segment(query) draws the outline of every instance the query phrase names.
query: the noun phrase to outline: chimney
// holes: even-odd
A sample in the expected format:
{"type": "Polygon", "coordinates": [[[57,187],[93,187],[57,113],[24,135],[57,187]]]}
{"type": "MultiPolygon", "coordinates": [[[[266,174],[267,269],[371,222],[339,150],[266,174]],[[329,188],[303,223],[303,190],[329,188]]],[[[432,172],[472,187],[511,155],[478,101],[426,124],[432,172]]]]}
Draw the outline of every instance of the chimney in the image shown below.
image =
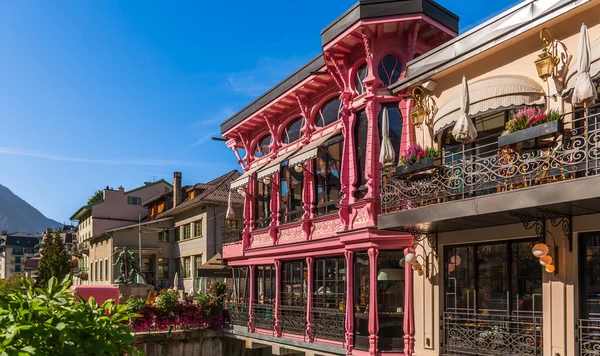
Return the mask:
{"type": "Polygon", "coordinates": [[[182,173],[180,172],[174,172],[173,194],[173,207],[175,207],[181,203],[182,197],[182,173]]]}

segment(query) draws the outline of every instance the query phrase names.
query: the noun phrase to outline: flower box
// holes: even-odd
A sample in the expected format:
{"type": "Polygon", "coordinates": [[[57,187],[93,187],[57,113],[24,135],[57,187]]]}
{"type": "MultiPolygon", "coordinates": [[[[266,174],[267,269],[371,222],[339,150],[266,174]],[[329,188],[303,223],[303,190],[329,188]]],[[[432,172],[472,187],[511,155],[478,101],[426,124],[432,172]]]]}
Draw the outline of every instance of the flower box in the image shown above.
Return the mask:
{"type": "Polygon", "coordinates": [[[556,120],[539,125],[501,136],[498,139],[498,147],[500,148],[516,144],[522,142],[564,133],[563,132],[564,126],[563,120],[556,120]]]}
{"type": "Polygon", "coordinates": [[[401,177],[406,175],[413,174],[438,167],[441,165],[441,158],[437,157],[427,157],[416,163],[408,165],[403,165],[396,167],[396,175],[401,177]]]}

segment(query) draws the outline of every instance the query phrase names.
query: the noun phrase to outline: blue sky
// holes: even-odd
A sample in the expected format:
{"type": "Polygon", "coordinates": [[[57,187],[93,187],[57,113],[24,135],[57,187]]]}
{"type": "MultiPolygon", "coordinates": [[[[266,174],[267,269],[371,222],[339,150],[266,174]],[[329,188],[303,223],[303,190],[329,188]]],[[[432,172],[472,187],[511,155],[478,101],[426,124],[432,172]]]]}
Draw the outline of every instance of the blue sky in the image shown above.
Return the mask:
{"type": "MultiPolygon", "coordinates": [[[[0,1],[0,182],[49,217],[64,222],[97,190],[107,186],[133,189],[144,182],[163,178],[172,182],[172,171],[182,171],[184,184],[206,181],[238,167],[234,154],[221,142],[211,141],[210,137],[219,135],[219,124],[321,51],[319,31],[353,4],[355,0],[305,1],[144,1],[80,0],[42,1],[0,1]]],[[[512,0],[458,2],[450,0],[438,0],[442,5],[459,15],[461,32],[519,2],[512,0]]]]}

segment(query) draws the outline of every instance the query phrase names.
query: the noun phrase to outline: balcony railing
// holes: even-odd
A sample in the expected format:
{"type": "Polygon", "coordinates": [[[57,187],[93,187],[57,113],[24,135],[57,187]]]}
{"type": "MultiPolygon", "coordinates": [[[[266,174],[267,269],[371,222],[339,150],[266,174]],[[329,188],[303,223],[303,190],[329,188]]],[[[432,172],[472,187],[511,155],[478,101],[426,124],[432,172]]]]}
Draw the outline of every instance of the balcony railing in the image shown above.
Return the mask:
{"type": "Polygon", "coordinates": [[[242,241],[242,230],[240,229],[229,229],[226,228],[222,229],[222,243],[225,244],[230,244],[237,243],[242,241]]]}
{"type": "Polygon", "coordinates": [[[600,355],[600,320],[595,320],[579,319],[579,340],[580,356],[589,356],[593,355],[596,356],[600,355]]]}
{"type": "Polygon", "coordinates": [[[280,320],[281,328],[284,333],[288,333],[300,335],[305,336],[306,330],[306,305],[286,305],[284,304],[279,307],[280,320]]]}
{"type": "Polygon", "coordinates": [[[345,330],[346,312],[343,310],[331,308],[316,308],[312,308],[312,328],[315,338],[339,341],[345,341],[345,330]]]}
{"type": "Polygon", "coordinates": [[[259,328],[269,330],[273,330],[274,325],[275,313],[274,305],[270,304],[253,303],[252,307],[253,321],[255,328],[259,328]]]}
{"type": "Polygon", "coordinates": [[[511,355],[515,356],[536,355],[543,355],[543,343],[542,334],[543,328],[541,311],[522,315],[502,315],[458,313],[442,313],[442,322],[444,334],[443,347],[445,354],[477,355],[511,355]]]}
{"type": "Polygon", "coordinates": [[[248,326],[249,312],[249,307],[248,303],[227,302],[225,308],[229,318],[229,323],[232,325],[244,326],[248,326]]]}
{"type": "Polygon", "coordinates": [[[411,175],[399,177],[388,169],[382,173],[382,213],[388,213],[489,194],[513,190],[560,181],[600,174],[600,114],[595,114],[564,123],[564,134],[531,140],[508,147],[498,148],[498,141],[484,144],[485,140],[469,144],[465,144],[446,149],[441,153],[441,165],[411,175]]]}

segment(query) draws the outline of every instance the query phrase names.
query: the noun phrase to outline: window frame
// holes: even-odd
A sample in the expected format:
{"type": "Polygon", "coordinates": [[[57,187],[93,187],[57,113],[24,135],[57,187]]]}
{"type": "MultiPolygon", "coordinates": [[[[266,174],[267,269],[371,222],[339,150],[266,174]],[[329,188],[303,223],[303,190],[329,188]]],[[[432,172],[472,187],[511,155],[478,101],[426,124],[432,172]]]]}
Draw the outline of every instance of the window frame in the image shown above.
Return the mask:
{"type": "Polygon", "coordinates": [[[354,70],[353,71],[353,87],[357,95],[361,95],[365,94],[366,90],[366,88],[364,84],[364,81],[369,74],[369,70],[367,62],[360,62],[360,64],[357,64],[354,70]],[[359,74],[362,68],[366,68],[365,69],[364,77],[361,77],[359,74]]]}
{"type": "Polygon", "coordinates": [[[193,237],[194,238],[199,238],[203,236],[203,231],[202,219],[200,219],[194,222],[193,237]]]}
{"type": "Polygon", "coordinates": [[[338,94],[338,95],[330,97],[322,102],[313,118],[314,126],[320,128],[324,128],[337,122],[342,118],[342,113],[343,103],[338,94]],[[325,116],[323,113],[324,107],[338,100],[339,104],[337,114],[337,118],[334,120],[328,123],[327,124],[325,116]],[[321,127],[320,122],[323,122],[321,127]]]}
{"type": "Polygon", "coordinates": [[[355,160],[356,178],[357,176],[356,185],[356,199],[362,199],[366,195],[367,189],[366,185],[367,181],[365,177],[367,144],[369,132],[368,127],[368,119],[365,107],[355,113],[354,134],[355,160]],[[361,146],[361,128],[360,124],[364,125],[365,132],[364,135],[364,141],[361,146]]]}
{"type": "Polygon", "coordinates": [[[391,85],[399,81],[403,76],[403,61],[402,57],[395,53],[389,52],[381,57],[378,62],[377,67],[377,74],[379,79],[386,87],[391,85]],[[392,56],[395,58],[397,62],[393,68],[391,74],[387,75],[387,69],[383,65],[383,61],[387,58],[392,56]],[[385,82],[381,75],[382,68],[385,71],[388,78],[384,78],[390,81],[388,83],[385,82]],[[393,80],[395,72],[397,76],[396,80],[393,80]],[[394,70],[398,69],[397,74],[394,70]]]}
{"type": "Polygon", "coordinates": [[[183,240],[187,240],[191,238],[191,223],[183,225],[183,240]]]}
{"type": "Polygon", "coordinates": [[[304,172],[296,172],[294,168],[289,166],[285,160],[280,167],[280,182],[279,186],[280,188],[280,211],[279,218],[281,223],[289,223],[298,221],[302,219],[304,212],[303,206],[304,206],[303,198],[304,182],[304,172]],[[300,199],[295,199],[295,195],[292,188],[292,180],[296,180],[295,190],[299,185],[300,193],[300,199]],[[284,200],[284,195],[282,191],[284,183],[288,190],[287,193],[287,201],[284,200]],[[299,200],[299,207],[293,209],[299,200]],[[295,179],[295,176],[299,176],[300,180],[295,179]]]}
{"type": "Polygon", "coordinates": [[[269,133],[267,133],[259,138],[256,142],[254,149],[254,157],[257,158],[261,158],[266,156],[271,153],[271,149],[270,147],[273,142],[273,136],[269,133]],[[267,144],[268,150],[268,152],[264,152],[260,149],[261,145],[261,144],[268,136],[270,139],[268,146],[267,144]]]}
{"type": "Polygon", "coordinates": [[[319,148],[318,156],[314,160],[314,198],[315,216],[321,216],[335,213],[339,211],[338,205],[341,199],[341,180],[342,162],[343,146],[344,138],[342,134],[338,134],[327,141],[319,148]],[[324,179],[324,185],[319,184],[318,162],[319,157],[323,150],[327,152],[325,156],[326,157],[325,166],[328,172],[331,168],[331,155],[329,152],[329,148],[335,145],[339,145],[339,157],[337,170],[338,172],[338,187],[337,185],[339,199],[334,201],[326,192],[330,189],[329,179],[324,179]],[[318,191],[321,187],[325,199],[323,203],[319,203],[319,195],[318,191]],[[320,209],[324,209],[323,213],[320,209]]]}
{"type": "Polygon", "coordinates": [[[272,213],[271,209],[272,189],[272,182],[269,184],[264,184],[263,180],[257,180],[256,183],[255,212],[255,226],[259,229],[268,227],[272,221],[271,217],[272,213]],[[265,204],[264,209],[260,209],[261,202],[265,204]]]}
{"type": "Polygon", "coordinates": [[[313,307],[321,308],[336,309],[340,310],[346,301],[347,277],[345,271],[347,271],[345,257],[341,255],[319,258],[315,258],[313,264],[313,307]],[[327,277],[328,263],[333,263],[335,266],[334,277],[327,277]],[[328,290],[331,291],[331,286],[335,286],[332,292],[333,297],[328,297],[328,290]],[[319,292],[321,287],[323,288],[323,296],[319,296],[319,292]],[[331,304],[329,301],[330,299],[335,299],[331,304]],[[339,272],[343,270],[343,275],[339,272]]]}
{"type": "MultiPolygon", "coordinates": [[[[293,143],[299,140],[305,136],[303,130],[306,125],[306,119],[302,116],[294,116],[293,118],[285,123],[285,126],[281,134],[281,142],[285,145],[293,143]],[[298,137],[294,139],[290,139],[290,128],[294,125],[300,121],[300,126],[297,132],[298,137]]],[[[294,135],[296,134],[294,131],[294,135]]]]}

